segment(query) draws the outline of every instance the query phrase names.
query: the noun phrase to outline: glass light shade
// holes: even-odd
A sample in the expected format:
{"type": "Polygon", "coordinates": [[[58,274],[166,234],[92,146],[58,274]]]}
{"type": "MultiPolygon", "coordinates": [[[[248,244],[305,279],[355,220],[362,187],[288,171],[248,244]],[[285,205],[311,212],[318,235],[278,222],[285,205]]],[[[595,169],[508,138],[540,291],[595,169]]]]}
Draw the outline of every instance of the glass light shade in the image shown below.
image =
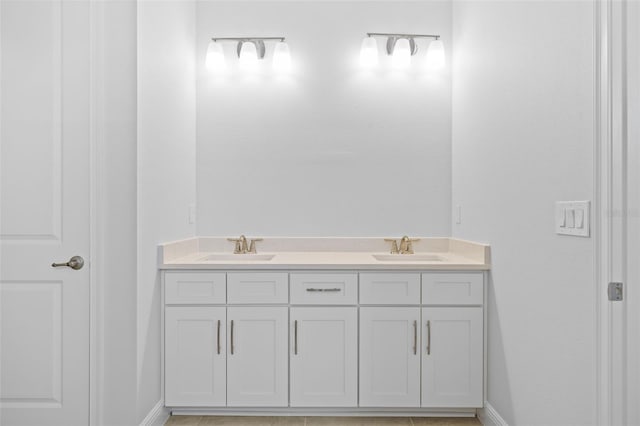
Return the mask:
{"type": "Polygon", "coordinates": [[[258,56],[256,47],[253,42],[244,42],[242,45],[239,57],[239,63],[242,68],[248,69],[252,69],[256,67],[258,62],[258,56]]]}
{"type": "Polygon", "coordinates": [[[226,65],[225,61],[224,54],[221,44],[211,41],[208,46],[206,56],[205,63],[207,71],[216,71],[225,69],[226,65]]]}
{"type": "Polygon", "coordinates": [[[374,37],[367,36],[363,40],[361,45],[360,58],[360,64],[366,67],[370,67],[374,66],[378,64],[378,50],[377,43],[374,37]]]}
{"type": "Polygon", "coordinates": [[[277,72],[285,73],[291,71],[291,60],[290,51],[289,47],[287,43],[280,41],[275,46],[273,60],[273,69],[277,72]]]}
{"type": "Polygon", "coordinates": [[[401,38],[396,41],[395,46],[393,51],[392,62],[394,67],[401,68],[406,68],[410,65],[411,61],[411,50],[410,43],[408,39],[401,38]]]}
{"type": "Polygon", "coordinates": [[[444,46],[441,40],[433,40],[429,45],[427,52],[426,59],[427,68],[430,70],[437,70],[442,69],[445,65],[445,53],[444,46]]]}

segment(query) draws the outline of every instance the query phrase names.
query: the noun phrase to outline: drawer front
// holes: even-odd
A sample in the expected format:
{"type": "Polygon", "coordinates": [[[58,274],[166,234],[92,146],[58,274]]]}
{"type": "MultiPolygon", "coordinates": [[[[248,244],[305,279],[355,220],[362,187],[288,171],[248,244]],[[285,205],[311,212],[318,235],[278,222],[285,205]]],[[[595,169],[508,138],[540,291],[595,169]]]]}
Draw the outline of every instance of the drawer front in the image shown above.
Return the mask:
{"type": "Polygon", "coordinates": [[[228,286],[227,287],[229,304],[288,304],[288,274],[277,272],[250,272],[246,273],[227,273],[228,286]]]}
{"type": "Polygon", "coordinates": [[[165,304],[226,304],[226,273],[198,272],[165,272],[165,304]]]}
{"type": "Polygon", "coordinates": [[[420,304],[420,273],[361,273],[359,277],[360,281],[360,304],[387,304],[391,305],[406,304],[420,304]]]}
{"type": "Polygon", "coordinates": [[[426,305],[483,305],[483,273],[472,272],[470,273],[426,273],[422,274],[422,303],[426,305]]]}
{"type": "Polygon", "coordinates": [[[341,305],[353,305],[357,304],[358,283],[358,275],[355,273],[293,273],[290,275],[291,285],[291,304],[318,304],[341,305]]]}

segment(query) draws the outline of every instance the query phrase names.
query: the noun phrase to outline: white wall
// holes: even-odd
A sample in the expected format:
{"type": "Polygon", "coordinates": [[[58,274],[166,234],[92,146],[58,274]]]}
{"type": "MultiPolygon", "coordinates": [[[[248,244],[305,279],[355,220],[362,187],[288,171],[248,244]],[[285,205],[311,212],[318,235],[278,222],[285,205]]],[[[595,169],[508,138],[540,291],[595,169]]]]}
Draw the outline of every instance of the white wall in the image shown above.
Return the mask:
{"type": "Polygon", "coordinates": [[[94,195],[97,233],[91,267],[97,280],[99,304],[96,314],[97,324],[102,331],[102,340],[97,342],[96,363],[98,370],[98,383],[92,384],[92,390],[97,392],[99,410],[95,414],[98,425],[129,426],[136,423],[136,305],[137,297],[136,206],[137,202],[136,177],[137,158],[136,149],[136,0],[97,2],[93,5],[95,34],[93,66],[94,96],[98,104],[93,112],[96,126],[93,130],[97,139],[95,157],[98,177],[94,195]]]}
{"type": "Polygon", "coordinates": [[[138,152],[138,276],[137,313],[138,423],[142,420],[161,398],[161,371],[160,286],[157,265],[157,243],[195,236],[195,225],[189,223],[189,205],[195,204],[195,57],[195,3],[190,1],[140,1],[138,5],[138,152]]]}
{"type": "MultiPolygon", "coordinates": [[[[391,73],[387,57],[377,72],[365,72],[358,66],[360,43],[366,32],[439,33],[450,53],[451,1],[408,2],[388,1],[223,2],[200,1],[197,13],[198,132],[197,137],[198,235],[306,235],[310,236],[450,235],[451,154],[450,129],[450,74],[448,68],[439,75],[426,77],[422,64],[414,66],[410,72],[391,73]],[[279,78],[268,70],[250,77],[235,70],[234,43],[225,45],[228,62],[232,63],[232,72],[223,77],[213,77],[204,69],[204,55],[211,36],[253,36],[286,36],[291,48],[295,71],[287,78],[279,78]]],[[[427,44],[423,40],[418,61],[424,61],[427,44]]],[[[270,44],[265,65],[268,69],[274,44],[270,44]]]]}
{"type": "Polygon", "coordinates": [[[590,2],[475,1],[454,3],[453,136],[453,206],[462,205],[462,223],[453,227],[453,236],[491,243],[492,249],[492,278],[489,290],[489,348],[488,401],[510,425],[586,425],[595,423],[595,383],[596,377],[594,256],[593,239],[559,236],[554,233],[554,201],[593,199],[594,161],[594,5],[590,2]]]}

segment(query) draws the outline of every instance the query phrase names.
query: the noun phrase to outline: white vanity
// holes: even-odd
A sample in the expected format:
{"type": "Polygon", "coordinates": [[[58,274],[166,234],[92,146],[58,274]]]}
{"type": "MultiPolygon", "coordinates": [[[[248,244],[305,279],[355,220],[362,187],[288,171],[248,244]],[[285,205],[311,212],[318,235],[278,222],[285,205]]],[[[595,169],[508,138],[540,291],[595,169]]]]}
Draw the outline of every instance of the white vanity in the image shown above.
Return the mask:
{"type": "Polygon", "coordinates": [[[472,415],[484,404],[485,350],[485,283],[491,255],[486,245],[445,238],[422,239],[414,243],[415,255],[389,255],[389,244],[379,238],[268,238],[259,244],[259,255],[232,254],[234,246],[223,238],[198,238],[161,245],[159,253],[163,279],[164,327],[164,403],[175,413],[317,414],[454,415],[472,415]]]}

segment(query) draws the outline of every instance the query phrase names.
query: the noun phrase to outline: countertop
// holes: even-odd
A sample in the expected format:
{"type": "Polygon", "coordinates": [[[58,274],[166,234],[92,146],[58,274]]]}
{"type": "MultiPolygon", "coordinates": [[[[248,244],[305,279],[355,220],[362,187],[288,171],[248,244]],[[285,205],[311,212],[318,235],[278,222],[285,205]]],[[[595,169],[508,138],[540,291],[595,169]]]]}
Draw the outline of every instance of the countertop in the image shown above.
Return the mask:
{"type": "Polygon", "coordinates": [[[391,245],[382,238],[314,238],[262,237],[263,241],[257,243],[258,256],[247,254],[233,254],[234,243],[227,241],[227,237],[197,237],[189,239],[166,243],[159,246],[159,268],[165,270],[177,269],[212,270],[401,270],[490,270],[490,247],[484,244],[450,238],[436,238],[420,237],[413,245],[415,255],[393,255],[391,260],[378,260],[373,256],[378,255],[388,256],[391,245]],[[211,255],[226,257],[222,260],[206,260],[211,255]],[[438,260],[423,260],[434,255],[438,260]],[[267,256],[273,256],[268,260],[263,258],[267,256]]]}

